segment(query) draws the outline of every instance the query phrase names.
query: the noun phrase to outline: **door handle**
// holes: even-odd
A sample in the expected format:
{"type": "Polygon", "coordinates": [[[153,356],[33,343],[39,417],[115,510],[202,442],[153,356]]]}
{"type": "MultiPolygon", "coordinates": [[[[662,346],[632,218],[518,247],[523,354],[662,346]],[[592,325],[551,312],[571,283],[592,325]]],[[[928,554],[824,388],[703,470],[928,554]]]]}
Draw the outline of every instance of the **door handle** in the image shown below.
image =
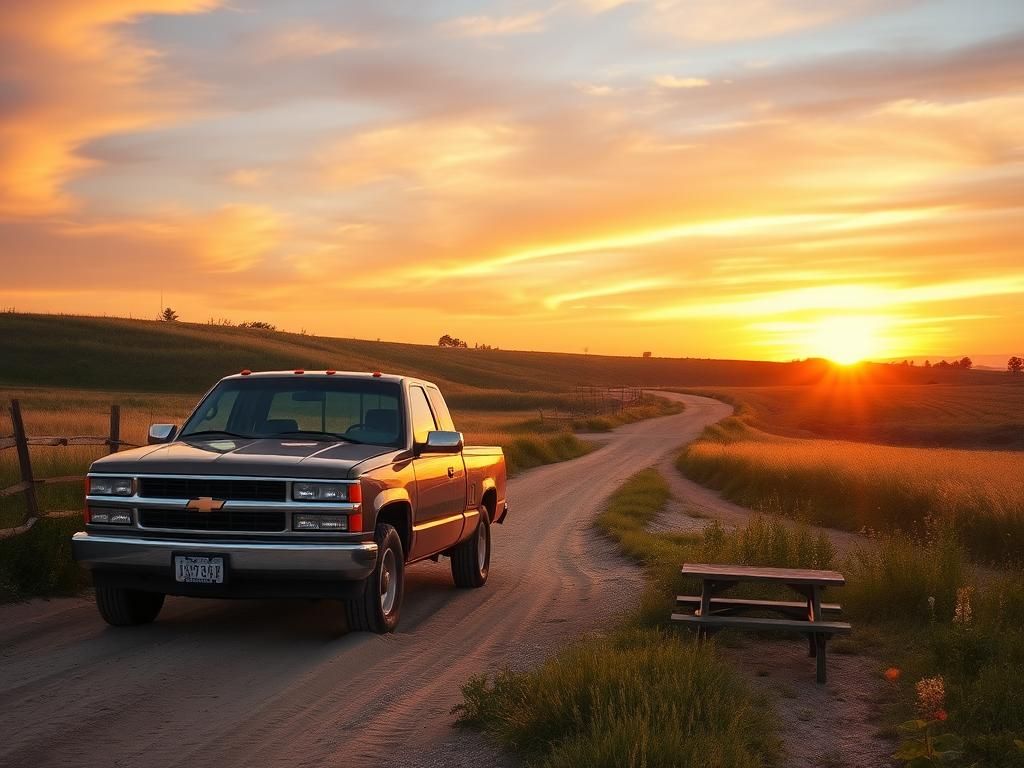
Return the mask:
{"type": "Polygon", "coordinates": [[[454,468],[454,467],[449,466],[447,472],[449,479],[454,478],[455,473],[454,468]]]}

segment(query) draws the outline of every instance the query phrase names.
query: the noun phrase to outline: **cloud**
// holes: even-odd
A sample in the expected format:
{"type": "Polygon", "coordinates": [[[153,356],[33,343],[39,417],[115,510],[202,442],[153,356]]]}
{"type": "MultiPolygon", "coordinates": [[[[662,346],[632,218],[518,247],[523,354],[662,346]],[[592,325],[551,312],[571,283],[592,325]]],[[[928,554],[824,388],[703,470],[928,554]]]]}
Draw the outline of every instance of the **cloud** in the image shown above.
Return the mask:
{"type": "Polygon", "coordinates": [[[650,278],[646,279],[625,280],[608,285],[604,285],[551,295],[544,299],[544,305],[551,310],[557,310],[564,304],[574,304],[588,299],[627,295],[665,287],[672,284],[672,280],[665,278],[650,278]]]}
{"type": "MultiPolygon", "coordinates": [[[[700,42],[720,42],[780,36],[837,22],[841,20],[886,10],[908,4],[912,0],[852,0],[842,3],[824,3],[817,0],[734,0],[728,3],[717,0],[635,0],[628,4],[636,10],[639,27],[648,34],[700,42]]],[[[627,4],[627,0],[579,0],[583,8],[593,13],[603,13],[627,4]]]]}
{"type": "Polygon", "coordinates": [[[672,75],[661,75],[654,78],[654,82],[660,87],[672,89],[689,89],[706,87],[711,84],[707,79],[692,77],[679,77],[672,75]]]}
{"type": "Polygon", "coordinates": [[[267,59],[304,58],[322,56],[362,46],[366,43],[353,35],[342,32],[329,30],[313,23],[303,23],[290,26],[275,32],[259,44],[259,55],[267,59]]]}
{"type": "Polygon", "coordinates": [[[544,29],[545,18],[552,12],[548,10],[528,13],[512,16],[498,16],[480,15],[459,17],[440,24],[441,29],[448,34],[461,37],[488,37],[518,35],[540,32],[544,29]]]}
{"type": "Polygon", "coordinates": [[[104,0],[90,4],[70,1],[34,4],[7,3],[0,6],[0,47],[6,51],[0,65],[0,81],[19,83],[14,99],[7,98],[0,121],[0,216],[34,216],[66,211],[75,204],[64,188],[67,181],[96,162],[76,154],[78,146],[98,136],[136,129],[172,119],[189,110],[188,90],[164,80],[162,89],[155,91],[146,86],[159,72],[159,61],[154,51],[131,39],[124,24],[147,14],[186,14],[203,12],[214,5],[208,0],[104,0]]]}

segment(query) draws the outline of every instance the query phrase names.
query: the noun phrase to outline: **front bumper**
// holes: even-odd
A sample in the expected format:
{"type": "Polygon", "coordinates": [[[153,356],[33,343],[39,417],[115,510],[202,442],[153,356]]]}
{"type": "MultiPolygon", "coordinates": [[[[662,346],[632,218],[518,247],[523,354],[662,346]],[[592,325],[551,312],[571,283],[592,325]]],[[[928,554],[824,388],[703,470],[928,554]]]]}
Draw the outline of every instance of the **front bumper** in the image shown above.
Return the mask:
{"type": "Polygon", "coordinates": [[[90,570],[103,571],[133,571],[172,574],[174,554],[222,554],[226,556],[231,577],[270,579],[322,579],[336,581],[362,580],[372,573],[376,563],[378,548],[375,542],[348,543],[312,542],[222,542],[206,540],[190,540],[152,539],[79,532],[72,537],[72,554],[74,559],[90,570]]]}

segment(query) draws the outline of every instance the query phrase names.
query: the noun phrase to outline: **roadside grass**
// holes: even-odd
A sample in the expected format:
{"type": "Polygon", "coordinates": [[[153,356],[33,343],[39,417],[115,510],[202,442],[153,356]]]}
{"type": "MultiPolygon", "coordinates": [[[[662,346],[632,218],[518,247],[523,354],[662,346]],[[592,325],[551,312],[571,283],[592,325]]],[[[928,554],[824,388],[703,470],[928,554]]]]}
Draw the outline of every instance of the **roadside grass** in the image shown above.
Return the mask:
{"type": "Polygon", "coordinates": [[[68,595],[76,593],[90,583],[87,573],[72,560],[70,554],[70,540],[73,533],[81,529],[83,524],[81,516],[40,520],[27,532],[16,537],[0,541],[0,603],[41,595],[68,595]]]}
{"type": "Polygon", "coordinates": [[[781,513],[817,524],[849,530],[902,531],[923,542],[933,522],[949,526],[974,558],[984,562],[1024,562],[1024,452],[902,447],[827,440],[778,437],[752,428],[740,418],[733,417],[707,429],[701,439],[684,449],[676,465],[691,479],[721,491],[729,499],[750,508],[781,513]]]}
{"type": "Polygon", "coordinates": [[[891,700],[884,708],[890,725],[932,714],[918,709],[914,683],[925,678],[941,677],[945,690],[944,709],[948,716],[940,730],[955,733],[965,742],[964,764],[1005,768],[1024,766],[1024,753],[1013,742],[1024,738],[1024,572],[1017,568],[980,572],[967,562],[953,531],[945,528],[922,546],[903,535],[883,537],[876,547],[866,547],[850,556],[843,567],[848,583],[841,591],[845,612],[853,619],[856,639],[866,627],[872,653],[902,671],[899,680],[889,683],[891,700]]]}
{"type": "MultiPolygon", "coordinates": [[[[751,751],[722,758],[724,763],[701,763],[678,745],[679,734],[647,725],[647,713],[668,717],[657,709],[670,693],[658,687],[666,676],[658,654],[680,654],[670,666],[684,668],[698,653],[701,666],[716,667],[725,663],[714,653],[715,644],[731,645],[736,634],[720,632],[713,643],[699,643],[688,634],[667,628],[677,594],[699,588],[678,574],[683,561],[724,562],[783,567],[838,568],[846,575],[847,585],[826,598],[840,600],[855,630],[849,639],[832,644],[836,653],[867,653],[879,660],[878,676],[889,664],[901,668],[901,678],[888,686],[880,705],[887,732],[897,736],[895,724],[918,717],[915,683],[923,678],[942,676],[948,720],[935,730],[956,733],[965,743],[964,765],[1023,768],[1024,755],[1013,742],[1024,737],[1024,569],[981,570],[970,564],[954,529],[934,521],[922,543],[904,534],[879,535],[840,559],[826,534],[778,516],[754,514],[746,525],[730,531],[713,520],[701,534],[650,533],[647,528],[670,499],[666,482],[654,469],[631,478],[613,497],[595,524],[618,544],[624,554],[644,566],[648,584],[633,615],[607,638],[588,639],[562,652],[536,671],[475,678],[466,685],[460,721],[483,730],[536,765],[647,765],[742,765],[753,754],[756,766],[776,760],[778,745],[772,738],[752,745],[740,732],[729,736],[751,751]],[[629,691],[642,679],[656,701],[613,698],[621,679],[629,691]],[[618,658],[618,646],[633,648],[640,663],[636,669],[618,658]],[[600,729],[588,730],[590,722],[600,722],[600,729]],[[628,743],[637,747],[634,752],[622,751],[628,743]],[[604,708],[591,715],[595,701],[604,708]],[[621,710],[607,702],[622,701],[621,710]]],[[[741,584],[735,593],[749,597],[792,598],[784,590],[741,584]]],[[[747,713],[750,699],[742,686],[730,697],[739,712],[747,713]]],[[[694,685],[672,694],[681,708],[701,691],[694,685]]],[[[763,734],[772,735],[771,720],[757,720],[763,734]]],[[[687,741],[702,738],[686,731],[687,741]]],[[[756,715],[741,714],[746,724],[756,715]]]]}
{"type": "MultiPolygon", "coordinates": [[[[566,648],[535,670],[473,677],[463,688],[464,701],[456,708],[460,724],[480,729],[534,765],[556,768],[575,766],[656,768],[683,765],[699,768],[756,767],[776,764],[779,748],[774,718],[769,708],[718,655],[715,644],[673,632],[664,626],[668,609],[654,622],[642,606],[626,624],[605,636],[584,639],[566,648]]],[[[663,590],[681,561],[681,555],[699,543],[699,537],[654,536],[644,528],[663,508],[670,496],[666,482],[654,469],[631,477],[612,497],[596,525],[619,543],[625,554],[645,565],[649,582],[642,604],[664,603],[663,590]]]]}
{"type": "MultiPolygon", "coordinates": [[[[945,681],[947,720],[943,727],[965,741],[967,756],[964,765],[1024,767],[1024,752],[1017,750],[1013,740],[1024,738],[1024,572],[1018,564],[987,570],[972,564],[956,522],[932,516],[917,537],[901,532],[876,535],[840,560],[823,534],[812,538],[804,525],[785,522],[777,516],[753,516],[747,526],[728,532],[713,522],[704,532],[700,560],[798,567],[839,567],[848,583],[835,593],[856,631],[849,639],[833,644],[835,652],[868,652],[902,669],[900,681],[891,685],[888,701],[882,702],[885,719],[895,731],[895,725],[922,715],[915,708],[915,681],[940,675],[945,681]]],[[[807,520],[808,504],[797,510],[807,520]]],[[[913,463],[902,470],[913,476],[913,463]]],[[[777,496],[768,500],[778,508],[777,496]]],[[[728,423],[718,433],[731,431],[728,423]]]]}

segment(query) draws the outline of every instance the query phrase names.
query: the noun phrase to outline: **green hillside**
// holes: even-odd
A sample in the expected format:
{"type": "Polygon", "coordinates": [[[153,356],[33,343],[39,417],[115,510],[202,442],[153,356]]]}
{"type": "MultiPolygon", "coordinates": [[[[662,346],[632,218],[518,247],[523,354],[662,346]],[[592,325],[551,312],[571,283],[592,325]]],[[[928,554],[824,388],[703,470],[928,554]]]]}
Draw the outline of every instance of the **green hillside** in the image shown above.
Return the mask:
{"type": "MultiPolygon", "coordinates": [[[[432,346],[323,337],[220,326],[106,318],[0,313],[0,385],[68,387],[125,391],[199,393],[223,376],[244,369],[335,368],[339,370],[377,370],[421,376],[445,385],[451,393],[477,389],[522,392],[565,392],[577,384],[668,386],[753,386],[815,383],[828,373],[832,366],[822,360],[788,363],[661,358],[648,359],[574,354],[440,348],[432,346]]],[[[956,382],[966,374],[976,384],[996,373],[910,369],[887,366],[871,366],[872,378],[881,383],[891,381],[924,383],[926,377],[956,382]]]]}

